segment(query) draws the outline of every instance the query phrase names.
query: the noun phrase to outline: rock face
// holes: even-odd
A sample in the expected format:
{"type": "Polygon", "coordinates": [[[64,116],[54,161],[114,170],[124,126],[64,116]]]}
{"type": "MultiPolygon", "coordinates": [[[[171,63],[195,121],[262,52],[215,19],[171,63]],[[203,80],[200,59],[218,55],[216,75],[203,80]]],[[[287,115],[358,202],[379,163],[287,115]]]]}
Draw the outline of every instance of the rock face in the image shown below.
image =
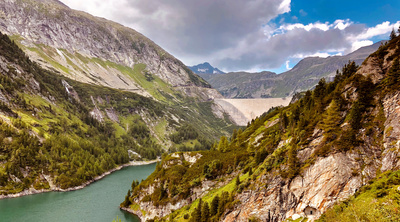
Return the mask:
{"type": "MultiPolygon", "coordinates": [[[[86,13],[73,10],[56,0],[6,0],[0,2],[0,31],[11,36],[22,45],[25,52],[29,54],[31,58],[40,63],[45,67],[56,70],[64,75],[77,80],[137,92],[143,95],[151,95],[147,87],[143,82],[143,75],[154,75],[172,87],[187,86],[203,88],[209,88],[208,84],[189,70],[185,65],[141,34],[131,29],[105,19],[92,16],[86,13]],[[145,68],[139,72],[134,72],[138,64],[142,64],[145,68]]],[[[197,96],[196,92],[189,96],[197,96]]]]}
{"type": "Polygon", "coordinates": [[[383,104],[386,117],[385,128],[385,132],[383,141],[383,145],[385,149],[383,152],[383,157],[381,166],[380,170],[383,172],[394,169],[400,168],[399,154],[400,144],[400,121],[399,123],[400,117],[400,92],[395,93],[395,94],[387,96],[384,100],[383,104]]]}
{"type": "Polygon", "coordinates": [[[256,191],[244,192],[237,197],[243,203],[235,210],[227,214],[223,221],[246,221],[253,216],[265,221],[282,221],[288,218],[308,217],[310,219],[317,218],[337,201],[345,199],[352,195],[363,185],[361,175],[354,176],[352,173],[355,169],[360,169],[361,163],[354,160],[360,156],[353,154],[343,154],[339,153],[328,157],[318,159],[315,164],[306,170],[302,176],[298,176],[291,180],[286,180],[278,176],[269,175],[264,177],[260,182],[268,184],[268,188],[259,187],[256,191]]]}

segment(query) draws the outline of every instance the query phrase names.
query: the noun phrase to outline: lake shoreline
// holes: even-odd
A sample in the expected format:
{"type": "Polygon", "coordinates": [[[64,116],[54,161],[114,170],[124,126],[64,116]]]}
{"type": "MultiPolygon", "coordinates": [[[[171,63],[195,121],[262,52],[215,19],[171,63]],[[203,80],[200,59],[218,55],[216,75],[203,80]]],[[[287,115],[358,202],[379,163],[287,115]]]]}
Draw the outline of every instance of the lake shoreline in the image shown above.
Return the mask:
{"type": "Polygon", "coordinates": [[[119,207],[120,209],[121,210],[131,214],[135,216],[141,221],[142,221],[142,218],[133,210],[128,207],[120,207],[122,206],[119,207]]]}
{"type": "MultiPolygon", "coordinates": [[[[27,189],[15,194],[0,195],[0,200],[3,199],[7,199],[20,197],[24,196],[37,194],[51,192],[63,192],[74,191],[82,189],[88,186],[93,183],[102,179],[107,176],[116,171],[118,171],[126,167],[133,166],[147,165],[155,163],[160,161],[160,159],[155,159],[157,160],[143,161],[132,161],[128,163],[121,165],[102,174],[78,186],[65,189],[61,189],[60,187],[53,187],[49,189],[35,190],[37,189],[31,188],[27,189]]],[[[51,183],[48,180],[49,184],[51,183]]]]}

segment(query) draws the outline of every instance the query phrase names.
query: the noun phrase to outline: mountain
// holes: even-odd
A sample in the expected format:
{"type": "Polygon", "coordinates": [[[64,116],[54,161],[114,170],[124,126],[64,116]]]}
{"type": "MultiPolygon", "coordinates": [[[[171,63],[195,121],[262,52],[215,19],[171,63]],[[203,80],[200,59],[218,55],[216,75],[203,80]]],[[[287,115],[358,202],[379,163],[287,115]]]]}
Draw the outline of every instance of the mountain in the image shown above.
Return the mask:
{"type": "Polygon", "coordinates": [[[69,190],[86,185],[105,173],[135,160],[154,160],[166,152],[209,149],[214,141],[223,135],[228,135],[235,126],[212,100],[222,96],[179,61],[142,35],[133,30],[110,21],[73,10],[56,0],[14,0],[0,2],[0,29],[9,35],[0,34],[0,198],[10,197],[53,190],[69,190]]]}
{"type": "Polygon", "coordinates": [[[274,75],[274,73],[268,72],[253,73],[241,72],[228,73],[225,75],[200,75],[206,80],[226,98],[252,98],[275,97],[284,97],[291,96],[298,92],[309,90],[315,86],[321,78],[327,78],[327,80],[332,80],[336,74],[336,71],[341,69],[348,61],[354,61],[359,65],[384,42],[379,42],[369,46],[363,47],[345,56],[332,56],[327,58],[313,57],[309,57],[302,60],[294,67],[288,71],[278,75],[274,75]]]}
{"type": "Polygon", "coordinates": [[[13,1],[0,1],[0,31],[8,35],[28,54],[31,59],[46,68],[78,81],[131,91],[162,101],[179,100],[180,94],[206,101],[220,96],[216,91],[210,88],[209,84],[195,74],[182,63],[146,37],[132,29],[123,26],[114,22],[79,11],[73,10],[57,0],[13,0],[13,1]]]}
{"type": "Polygon", "coordinates": [[[225,74],[225,73],[217,68],[215,68],[212,66],[207,62],[204,62],[206,63],[195,65],[197,66],[189,66],[188,68],[192,70],[194,73],[199,74],[225,74]]]}
{"type": "Polygon", "coordinates": [[[41,67],[30,59],[8,36],[0,34],[0,198],[53,190],[66,190],[87,184],[98,176],[130,161],[155,159],[165,152],[209,149],[218,135],[227,134],[233,127],[228,120],[220,119],[212,113],[214,103],[189,101],[184,106],[162,102],[131,92],[76,81],[41,67]]]}
{"type": "Polygon", "coordinates": [[[237,72],[233,72],[222,75],[209,75],[199,74],[207,81],[225,97],[228,98],[269,98],[272,91],[268,90],[272,88],[282,80],[281,76],[277,75],[273,72],[264,71],[259,73],[237,72]]]}
{"type": "Polygon", "coordinates": [[[300,98],[286,107],[276,108],[254,120],[243,130],[234,131],[230,138],[224,137],[208,151],[174,153],[164,157],[150,177],[140,183],[134,180],[132,188],[121,204],[121,208],[137,215],[143,220],[168,221],[304,221],[310,220],[331,221],[399,221],[400,175],[399,143],[400,139],[400,86],[400,37],[396,37],[372,54],[358,67],[354,61],[346,64],[331,82],[320,80],[313,91],[308,91],[300,98]]]}

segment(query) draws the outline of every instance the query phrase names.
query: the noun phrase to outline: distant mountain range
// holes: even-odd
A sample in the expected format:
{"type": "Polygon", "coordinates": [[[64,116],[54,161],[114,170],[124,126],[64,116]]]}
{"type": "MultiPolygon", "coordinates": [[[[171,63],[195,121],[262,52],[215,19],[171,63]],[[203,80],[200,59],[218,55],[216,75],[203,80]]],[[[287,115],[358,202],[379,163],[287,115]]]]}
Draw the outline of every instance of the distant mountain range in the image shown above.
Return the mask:
{"type": "Polygon", "coordinates": [[[192,70],[194,73],[199,74],[224,74],[226,73],[222,71],[217,68],[216,68],[212,66],[207,62],[204,62],[206,63],[199,64],[195,66],[189,66],[188,68],[192,70]]]}
{"type": "Polygon", "coordinates": [[[363,47],[351,53],[344,56],[333,56],[325,58],[315,57],[309,57],[302,60],[292,69],[288,71],[278,75],[272,72],[265,71],[257,73],[239,72],[232,72],[224,75],[198,74],[203,78],[210,83],[212,87],[216,89],[226,98],[257,98],[280,97],[285,97],[293,95],[294,93],[304,91],[313,88],[321,78],[326,78],[330,81],[335,75],[337,70],[341,70],[344,65],[351,61],[355,61],[358,66],[372,53],[378,49],[382,42],[378,42],[370,46],[363,47]]]}

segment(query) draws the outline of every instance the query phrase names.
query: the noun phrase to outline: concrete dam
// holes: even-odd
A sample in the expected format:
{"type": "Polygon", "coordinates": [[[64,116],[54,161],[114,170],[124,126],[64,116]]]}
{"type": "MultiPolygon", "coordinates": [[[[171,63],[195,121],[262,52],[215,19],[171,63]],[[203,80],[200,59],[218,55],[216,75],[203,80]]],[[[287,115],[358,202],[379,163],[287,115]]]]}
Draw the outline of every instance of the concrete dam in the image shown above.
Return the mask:
{"type": "Polygon", "coordinates": [[[285,98],[268,98],[246,99],[216,99],[215,103],[222,107],[225,112],[230,115],[233,121],[237,124],[241,126],[245,126],[248,122],[257,117],[268,111],[270,108],[280,106],[288,106],[291,100],[291,97],[287,97],[285,98]]]}

